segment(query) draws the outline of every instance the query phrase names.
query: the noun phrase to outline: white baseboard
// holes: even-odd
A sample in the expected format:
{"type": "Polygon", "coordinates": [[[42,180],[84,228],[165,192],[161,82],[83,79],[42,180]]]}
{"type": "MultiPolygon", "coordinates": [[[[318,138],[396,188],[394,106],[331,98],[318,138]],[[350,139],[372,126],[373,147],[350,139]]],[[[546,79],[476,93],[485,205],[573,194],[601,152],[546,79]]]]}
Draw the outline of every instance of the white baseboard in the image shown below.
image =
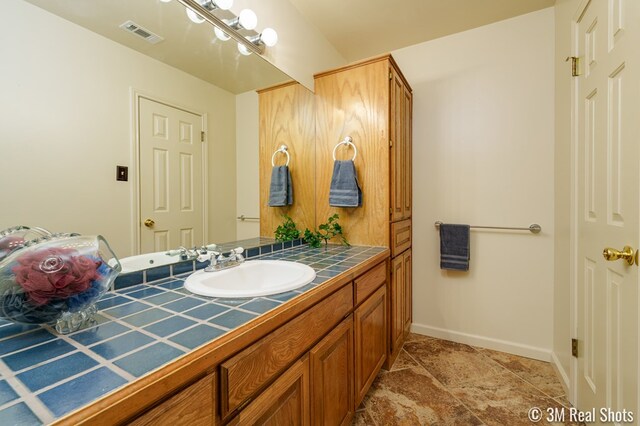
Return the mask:
{"type": "Polygon", "coordinates": [[[558,376],[561,380],[561,383],[565,391],[565,395],[567,395],[567,400],[569,395],[571,395],[570,388],[570,380],[569,376],[566,371],[561,364],[555,353],[552,350],[551,355],[551,363],[558,376]]]}
{"type": "Polygon", "coordinates": [[[550,350],[497,339],[434,327],[413,323],[410,331],[420,334],[470,345],[509,353],[539,360],[547,362],[551,362],[552,353],[550,350]]]}

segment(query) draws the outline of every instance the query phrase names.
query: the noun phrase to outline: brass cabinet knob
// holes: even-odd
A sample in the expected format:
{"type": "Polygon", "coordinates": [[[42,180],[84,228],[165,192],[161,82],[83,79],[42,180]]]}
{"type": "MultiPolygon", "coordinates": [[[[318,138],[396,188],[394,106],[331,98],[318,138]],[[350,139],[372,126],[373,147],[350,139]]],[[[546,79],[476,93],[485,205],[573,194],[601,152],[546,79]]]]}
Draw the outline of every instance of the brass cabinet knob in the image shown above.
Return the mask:
{"type": "Polygon", "coordinates": [[[629,246],[625,246],[622,251],[617,250],[613,248],[605,248],[603,251],[603,257],[608,261],[614,261],[620,259],[624,259],[629,265],[633,265],[637,260],[636,252],[629,246]]]}
{"type": "Polygon", "coordinates": [[[155,223],[155,221],[151,219],[147,219],[144,221],[144,225],[149,228],[153,227],[155,223]]]}

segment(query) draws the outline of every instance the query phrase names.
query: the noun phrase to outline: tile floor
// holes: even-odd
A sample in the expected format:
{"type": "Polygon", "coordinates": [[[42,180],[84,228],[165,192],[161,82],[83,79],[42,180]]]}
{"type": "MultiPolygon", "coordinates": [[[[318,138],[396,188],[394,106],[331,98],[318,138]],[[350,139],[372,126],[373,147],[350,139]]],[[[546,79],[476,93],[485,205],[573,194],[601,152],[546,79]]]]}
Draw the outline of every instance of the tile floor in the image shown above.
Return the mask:
{"type": "MultiPolygon", "coordinates": [[[[415,334],[411,334],[390,371],[381,371],[356,413],[353,425],[381,426],[400,425],[531,425],[527,413],[532,406],[543,408],[569,406],[562,387],[552,367],[549,363],[415,334]]],[[[535,424],[550,424],[543,420],[535,424]]]]}

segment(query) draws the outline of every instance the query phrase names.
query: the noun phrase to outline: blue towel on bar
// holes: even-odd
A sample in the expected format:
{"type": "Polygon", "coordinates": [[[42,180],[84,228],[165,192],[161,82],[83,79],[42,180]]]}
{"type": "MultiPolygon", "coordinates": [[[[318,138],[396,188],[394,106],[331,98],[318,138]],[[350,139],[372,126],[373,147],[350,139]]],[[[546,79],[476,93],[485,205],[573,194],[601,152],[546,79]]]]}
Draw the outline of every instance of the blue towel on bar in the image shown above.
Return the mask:
{"type": "Polygon", "coordinates": [[[470,226],[458,224],[440,224],[440,253],[441,251],[440,268],[443,269],[465,271],[469,271],[470,249],[470,226]]]}
{"type": "Polygon", "coordinates": [[[281,206],[292,205],[293,201],[292,181],[290,172],[288,166],[274,166],[272,170],[268,205],[272,207],[277,207],[281,206]]]}
{"type": "Polygon", "coordinates": [[[329,204],[336,207],[357,207],[362,206],[362,193],[357,178],[354,162],[351,160],[336,160],[334,163],[333,173],[330,187],[329,204]]]}

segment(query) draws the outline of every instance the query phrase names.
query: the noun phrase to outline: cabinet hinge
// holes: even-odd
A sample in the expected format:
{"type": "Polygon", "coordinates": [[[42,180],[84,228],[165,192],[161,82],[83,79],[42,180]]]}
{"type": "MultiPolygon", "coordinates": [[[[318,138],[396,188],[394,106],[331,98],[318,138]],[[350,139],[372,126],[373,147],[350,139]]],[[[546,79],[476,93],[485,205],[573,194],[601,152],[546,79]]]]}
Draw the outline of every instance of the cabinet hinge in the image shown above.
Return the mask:
{"type": "Polygon", "coordinates": [[[579,352],[578,351],[578,340],[574,338],[572,338],[571,341],[571,352],[573,357],[578,357],[579,352]]]}
{"type": "Polygon", "coordinates": [[[393,143],[392,140],[389,140],[389,146],[390,148],[393,147],[393,143]]]}
{"type": "Polygon", "coordinates": [[[575,77],[580,75],[579,67],[580,63],[580,61],[579,57],[567,57],[565,61],[566,62],[570,60],[571,60],[571,74],[574,78],[575,77]]]}
{"type": "Polygon", "coordinates": [[[205,132],[203,131],[201,131],[201,142],[204,142],[205,140],[205,132]]]}
{"type": "Polygon", "coordinates": [[[389,80],[392,80],[393,79],[393,75],[392,72],[389,72],[389,80]]]}

